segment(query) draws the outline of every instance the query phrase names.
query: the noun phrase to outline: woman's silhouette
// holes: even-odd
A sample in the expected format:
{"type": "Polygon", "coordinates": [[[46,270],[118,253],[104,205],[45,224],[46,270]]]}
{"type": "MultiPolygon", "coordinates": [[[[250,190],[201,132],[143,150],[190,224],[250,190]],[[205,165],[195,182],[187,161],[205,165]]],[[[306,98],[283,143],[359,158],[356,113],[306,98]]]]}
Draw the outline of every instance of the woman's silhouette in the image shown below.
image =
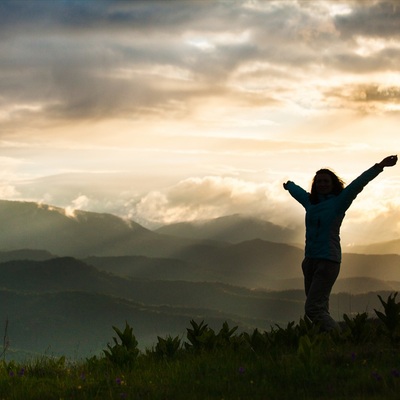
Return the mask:
{"type": "Polygon", "coordinates": [[[306,296],[305,311],[306,315],[323,330],[328,331],[339,327],[329,313],[329,296],[339,273],[341,260],[340,227],[346,212],[358,194],[362,191],[365,186],[387,167],[394,166],[397,162],[397,156],[388,156],[363,173],[346,187],[341,179],[329,169],[322,169],[317,171],[312,183],[311,192],[309,193],[291,181],[284,183],[284,188],[305,208],[306,214],[305,223],[306,229],[305,257],[302,263],[306,296]]]}

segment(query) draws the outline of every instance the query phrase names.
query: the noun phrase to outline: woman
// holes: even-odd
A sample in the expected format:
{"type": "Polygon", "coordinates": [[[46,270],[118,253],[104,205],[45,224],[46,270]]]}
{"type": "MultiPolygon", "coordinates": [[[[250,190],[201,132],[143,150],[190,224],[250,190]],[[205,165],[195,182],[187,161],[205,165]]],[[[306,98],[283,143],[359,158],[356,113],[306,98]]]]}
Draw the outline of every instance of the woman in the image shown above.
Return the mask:
{"type": "Polygon", "coordinates": [[[332,287],[336,280],[339,273],[341,260],[340,233],[340,227],[346,212],[356,197],[370,181],[383,171],[384,167],[394,166],[397,162],[397,156],[388,156],[363,173],[345,188],[343,181],[328,169],[322,169],[317,172],[313,180],[310,194],[290,180],[283,184],[284,189],[288,190],[292,197],[302,204],[306,211],[305,223],[306,227],[305,257],[302,263],[306,296],[305,313],[312,321],[320,326],[323,331],[327,331],[338,328],[338,325],[329,314],[329,298],[332,287]]]}

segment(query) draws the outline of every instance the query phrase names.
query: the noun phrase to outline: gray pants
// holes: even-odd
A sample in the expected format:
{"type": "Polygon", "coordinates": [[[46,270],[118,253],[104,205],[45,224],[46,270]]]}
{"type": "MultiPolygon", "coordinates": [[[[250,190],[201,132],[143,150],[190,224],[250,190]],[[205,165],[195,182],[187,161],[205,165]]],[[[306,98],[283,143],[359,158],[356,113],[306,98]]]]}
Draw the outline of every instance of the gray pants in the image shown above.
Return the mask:
{"type": "Polygon", "coordinates": [[[305,312],[312,322],[320,325],[321,329],[325,331],[329,331],[333,329],[339,329],[337,322],[330,316],[329,309],[329,297],[333,286],[338,276],[340,269],[340,263],[321,259],[306,258],[303,260],[302,267],[304,278],[306,298],[305,308],[305,312]]]}

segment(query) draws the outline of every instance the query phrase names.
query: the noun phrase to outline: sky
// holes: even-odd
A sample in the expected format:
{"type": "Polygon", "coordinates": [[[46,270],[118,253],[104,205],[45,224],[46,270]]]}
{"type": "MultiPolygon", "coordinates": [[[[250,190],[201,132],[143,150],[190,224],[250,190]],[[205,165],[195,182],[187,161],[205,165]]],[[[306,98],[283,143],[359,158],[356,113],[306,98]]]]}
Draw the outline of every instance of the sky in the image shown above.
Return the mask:
{"type": "MultiPolygon", "coordinates": [[[[315,172],[322,167],[332,168],[347,184],[385,156],[399,153],[400,91],[400,1],[319,1],[195,0],[147,1],[1,0],[0,7],[0,199],[39,202],[64,208],[71,218],[77,209],[109,213],[133,220],[151,229],[167,223],[213,218],[236,213],[254,215],[283,226],[299,229],[303,236],[304,211],[281,186],[289,179],[308,190],[315,172]]],[[[365,188],[348,211],[342,227],[342,240],[345,246],[400,239],[400,166],[387,169],[365,188]]]]}

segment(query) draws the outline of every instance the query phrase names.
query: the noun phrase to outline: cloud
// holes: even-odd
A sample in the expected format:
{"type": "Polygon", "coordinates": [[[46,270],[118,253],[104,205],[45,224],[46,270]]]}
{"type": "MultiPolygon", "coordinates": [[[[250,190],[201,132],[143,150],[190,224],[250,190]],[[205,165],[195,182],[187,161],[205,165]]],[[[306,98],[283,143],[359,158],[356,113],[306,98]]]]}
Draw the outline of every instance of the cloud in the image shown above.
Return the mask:
{"type": "MultiPolygon", "coordinates": [[[[126,203],[125,216],[150,228],[155,228],[164,224],[209,219],[235,214],[250,215],[272,222],[279,225],[295,229],[298,233],[297,241],[302,242],[304,238],[304,209],[283,190],[281,181],[268,179],[266,183],[253,182],[229,177],[207,176],[208,177],[186,179],[162,191],[151,191],[139,199],[126,203]]],[[[378,181],[370,184],[357,199],[347,213],[342,230],[342,238],[345,246],[349,243],[358,244],[392,240],[400,235],[400,224],[393,222],[399,220],[400,204],[396,200],[397,187],[394,183],[391,190],[386,190],[385,181],[378,181]]]]}
{"type": "MultiPolygon", "coordinates": [[[[6,117],[0,120],[13,136],[18,125],[42,126],[79,121],[95,121],[117,119],[153,118],[159,122],[167,119],[202,118],[195,111],[204,112],[204,104],[215,101],[244,110],[256,107],[275,110],[291,103],[300,85],[309,92],[304,82],[315,76],[315,65],[319,66],[322,79],[334,69],[357,74],[387,69],[397,70],[399,50],[387,41],[379,51],[366,57],[355,53],[360,44],[356,42],[359,36],[387,39],[396,38],[399,9],[393,2],[367,2],[361,6],[356,2],[348,1],[349,13],[328,14],[329,2],[257,2],[237,1],[233,3],[218,2],[102,1],[90,2],[40,1],[32,3],[5,1],[1,3],[0,32],[2,39],[0,50],[7,55],[0,63],[2,106],[6,117]]],[[[321,90],[320,100],[312,103],[318,108],[319,101],[323,104],[326,91],[321,90]]],[[[301,107],[308,108],[310,103],[296,102],[301,107]]]]}
{"type": "Polygon", "coordinates": [[[400,236],[400,203],[395,198],[388,196],[388,199],[380,204],[371,205],[369,209],[354,209],[350,210],[346,218],[342,235],[346,242],[351,243],[362,244],[375,243],[394,240],[400,236]]]}
{"type": "Polygon", "coordinates": [[[65,214],[66,216],[71,218],[75,218],[75,212],[78,210],[84,210],[88,208],[89,204],[89,198],[85,195],[81,195],[72,201],[72,205],[65,207],[65,214]]]}
{"type": "Polygon", "coordinates": [[[353,1],[349,2],[352,11],[344,15],[337,15],[335,18],[335,25],[342,37],[348,38],[360,35],[370,37],[375,37],[398,38],[400,33],[398,28],[400,24],[400,8],[397,0],[385,0],[381,1],[373,0],[360,1],[353,1]]]}
{"type": "Polygon", "coordinates": [[[350,84],[346,86],[346,88],[341,87],[331,88],[326,91],[325,96],[331,99],[331,104],[335,104],[339,108],[343,108],[345,107],[364,114],[379,114],[400,112],[400,86],[394,86],[374,84],[363,84],[350,84]]]}
{"type": "Polygon", "coordinates": [[[0,187],[0,198],[3,199],[14,199],[14,198],[19,196],[20,194],[13,185],[5,184],[1,184],[0,187]]]}
{"type": "Polygon", "coordinates": [[[130,214],[134,219],[137,215],[153,224],[162,224],[215,218],[221,216],[235,214],[256,215],[273,222],[279,221],[282,225],[287,225],[294,221],[289,217],[294,215],[290,212],[282,215],[279,203],[284,202],[282,194],[284,192],[280,184],[278,189],[276,183],[256,183],[228,177],[208,176],[209,177],[185,179],[163,192],[153,191],[144,196],[134,207],[130,214]]]}

